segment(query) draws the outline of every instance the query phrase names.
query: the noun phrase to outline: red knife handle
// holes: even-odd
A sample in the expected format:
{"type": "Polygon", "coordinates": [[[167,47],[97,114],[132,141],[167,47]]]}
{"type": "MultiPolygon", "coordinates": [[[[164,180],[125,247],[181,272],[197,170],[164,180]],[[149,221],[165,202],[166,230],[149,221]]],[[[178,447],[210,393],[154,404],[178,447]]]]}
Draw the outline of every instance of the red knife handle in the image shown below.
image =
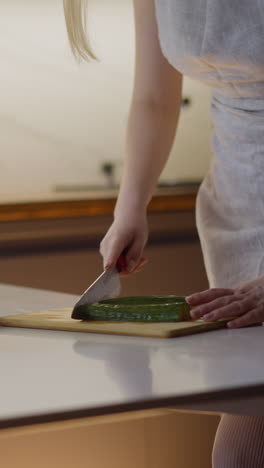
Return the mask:
{"type": "Polygon", "coordinates": [[[125,268],[126,270],[126,259],[124,255],[122,255],[118,258],[117,262],[117,266],[116,264],[118,271],[119,272],[120,272],[124,270],[125,268]]]}

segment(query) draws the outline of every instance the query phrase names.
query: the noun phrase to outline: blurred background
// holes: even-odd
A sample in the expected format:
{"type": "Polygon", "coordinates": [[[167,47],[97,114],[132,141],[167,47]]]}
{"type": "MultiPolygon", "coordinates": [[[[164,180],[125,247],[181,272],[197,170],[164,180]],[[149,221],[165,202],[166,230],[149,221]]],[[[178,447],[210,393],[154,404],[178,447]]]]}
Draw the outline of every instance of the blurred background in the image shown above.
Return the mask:
{"type": "MultiPolygon", "coordinates": [[[[126,127],[133,85],[134,63],[134,24],[131,0],[89,0],[88,28],[93,48],[98,58],[97,62],[77,63],[71,52],[66,32],[62,0],[0,0],[1,107],[0,112],[0,281],[27,286],[80,294],[102,270],[102,261],[98,251],[99,244],[111,223],[124,161],[126,127]]],[[[150,262],[141,273],[124,282],[123,294],[185,294],[207,287],[207,281],[195,221],[195,200],[198,188],[210,162],[210,91],[203,85],[184,77],[182,108],[178,130],[169,160],[160,178],[157,190],[149,208],[150,238],[146,251],[150,262]]]]}
{"type": "MultiPolygon", "coordinates": [[[[0,142],[0,201],[44,200],[62,197],[70,192],[74,196],[77,192],[119,185],[124,155],[125,132],[132,89],[134,54],[134,32],[132,4],[131,0],[90,0],[88,27],[94,50],[98,57],[98,62],[77,64],[71,54],[67,39],[61,0],[17,0],[5,1],[1,0],[0,31],[1,77],[0,142]]],[[[210,158],[210,148],[209,91],[202,85],[186,78],[184,82],[183,104],[177,136],[169,161],[161,177],[161,184],[190,183],[200,181],[207,169],[210,158]]]]}

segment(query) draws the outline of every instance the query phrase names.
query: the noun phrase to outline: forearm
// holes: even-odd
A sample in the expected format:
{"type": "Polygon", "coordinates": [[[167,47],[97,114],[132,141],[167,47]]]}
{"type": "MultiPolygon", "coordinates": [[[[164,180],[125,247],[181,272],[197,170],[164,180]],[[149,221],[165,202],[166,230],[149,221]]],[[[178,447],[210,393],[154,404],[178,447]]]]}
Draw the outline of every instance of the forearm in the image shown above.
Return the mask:
{"type": "Polygon", "coordinates": [[[179,85],[179,94],[176,101],[173,105],[167,106],[134,102],[131,107],[127,129],[127,153],[123,175],[118,199],[115,212],[118,213],[129,206],[134,206],[135,208],[144,209],[150,201],[158,179],[167,161],[174,139],[177,126],[181,102],[181,85],[179,85]]]}

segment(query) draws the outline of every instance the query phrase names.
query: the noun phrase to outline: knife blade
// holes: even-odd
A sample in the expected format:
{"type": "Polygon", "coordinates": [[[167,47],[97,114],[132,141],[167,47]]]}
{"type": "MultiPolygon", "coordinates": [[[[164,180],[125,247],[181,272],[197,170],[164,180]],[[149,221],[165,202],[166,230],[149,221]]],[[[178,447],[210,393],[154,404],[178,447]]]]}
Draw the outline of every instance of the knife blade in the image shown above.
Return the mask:
{"type": "Polygon", "coordinates": [[[124,257],[119,257],[117,265],[111,268],[104,271],[87,289],[81,296],[75,305],[73,309],[71,317],[74,319],[79,319],[79,313],[78,308],[81,306],[99,302],[103,300],[119,296],[121,292],[121,284],[119,275],[119,271],[125,266],[125,262],[124,257]]]}

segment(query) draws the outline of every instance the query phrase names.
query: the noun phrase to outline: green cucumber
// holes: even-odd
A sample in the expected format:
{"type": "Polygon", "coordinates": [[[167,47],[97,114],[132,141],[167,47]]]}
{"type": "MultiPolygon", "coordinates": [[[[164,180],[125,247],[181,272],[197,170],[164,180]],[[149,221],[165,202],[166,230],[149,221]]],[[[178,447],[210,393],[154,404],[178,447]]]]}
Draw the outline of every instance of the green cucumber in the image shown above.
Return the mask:
{"type": "Polygon", "coordinates": [[[191,320],[189,312],[191,308],[186,302],[183,296],[138,296],[124,297],[104,300],[98,303],[87,305],[82,305],[74,309],[72,314],[72,318],[82,320],[111,321],[156,322],[171,322],[191,320]]]}
{"type": "Polygon", "coordinates": [[[166,303],[167,304],[171,303],[175,304],[176,303],[186,303],[185,298],[181,296],[169,295],[161,295],[157,296],[132,296],[122,297],[107,299],[100,301],[100,304],[109,304],[120,305],[118,304],[125,305],[123,304],[132,305],[137,305],[162,304],[166,303]]]}

